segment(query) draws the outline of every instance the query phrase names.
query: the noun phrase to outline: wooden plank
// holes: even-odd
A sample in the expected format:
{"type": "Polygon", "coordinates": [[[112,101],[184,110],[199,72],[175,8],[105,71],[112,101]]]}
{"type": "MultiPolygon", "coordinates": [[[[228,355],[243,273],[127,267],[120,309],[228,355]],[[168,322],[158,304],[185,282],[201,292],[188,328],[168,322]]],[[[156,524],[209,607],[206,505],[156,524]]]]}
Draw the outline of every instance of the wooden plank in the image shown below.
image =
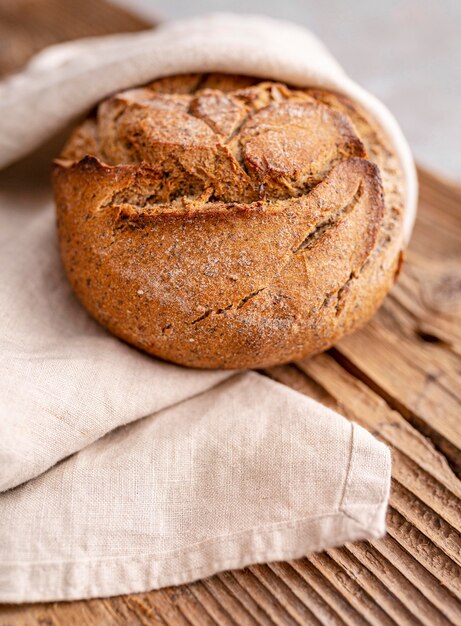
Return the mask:
{"type": "Polygon", "coordinates": [[[237,584],[231,575],[226,572],[221,575],[203,580],[203,584],[209,591],[216,600],[217,603],[222,605],[230,616],[239,624],[255,623],[259,626],[269,626],[273,623],[264,612],[260,611],[258,606],[246,592],[237,584]],[[231,582],[235,582],[235,587],[231,582]]]}
{"type": "MultiPolygon", "coordinates": [[[[344,622],[349,626],[364,626],[369,623],[343,596],[337,592],[335,588],[323,574],[307,559],[301,559],[290,563],[291,566],[307,584],[309,584],[335,613],[339,615],[344,622]]],[[[327,620],[322,623],[329,623],[327,620]]]]}
{"type": "Polygon", "coordinates": [[[456,189],[440,193],[441,200],[437,202],[437,194],[444,185],[424,176],[421,181],[421,196],[418,217],[403,276],[377,315],[361,332],[344,339],[332,353],[341,366],[363,381],[385,399],[390,406],[396,409],[443,453],[459,476],[461,469],[461,432],[459,417],[461,407],[460,354],[459,344],[461,311],[461,222],[459,210],[460,200],[458,195],[456,206],[456,189]],[[447,193],[450,201],[444,200],[447,193]]]}
{"type": "Polygon", "coordinates": [[[423,592],[416,586],[390,562],[384,558],[382,552],[369,544],[359,542],[357,543],[348,545],[347,549],[367,568],[385,584],[387,588],[392,589],[396,597],[407,607],[410,614],[420,621],[423,624],[430,626],[440,625],[449,623],[449,621],[440,609],[433,605],[427,599],[423,592]]]}
{"type": "MultiPolygon", "coordinates": [[[[421,196],[418,220],[402,275],[378,315],[363,329],[327,353],[293,365],[271,368],[264,373],[316,399],[364,426],[393,448],[393,477],[391,503],[387,516],[388,534],[381,540],[357,543],[288,563],[253,566],[242,571],[226,572],[190,585],[101,600],[0,607],[0,626],[73,625],[223,625],[259,626],[317,624],[357,626],[395,624],[461,624],[461,482],[461,431],[460,427],[461,379],[461,187],[441,180],[430,173],[420,169],[421,196]]],[[[15,69],[43,45],[70,38],[146,27],[143,21],[99,0],[14,0],[0,4],[0,36],[9,49],[0,62],[0,73],[15,69]]]]}
{"type": "Polygon", "coordinates": [[[371,595],[367,589],[360,585],[355,576],[348,571],[326,553],[320,553],[309,557],[309,561],[313,564],[351,606],[355,608],[364,619],[374,626],[389,626],[395,623],[393,619],[389,616],[384,607],[380,606],[373,597],[374,589],[371,595]]]}
{"type": "Polygon", "coordinates": [[[249,568],[274,598],[276,598],[293,620],[298,624],[312,624],[312,626],[317,626],[321,625],[321,621],[316,617],[315,612],[306,604],[299,600],[292,590],[289,580],[284,571],[277,571],[269,567],[254,566],[249,568]]]}
{"type": "Polygon", "coordinates": [[[346,549],[335,549],[327,551],[334,561],[340,565],[350,577],[354,579],[360,587],[366,591],[383,610],[385,610],[388,616],[401,626],[414,624],[415,616],[407,606],[407,602],[402,602],[391,585],[386,585],[383,581],[386,571],[381,562],[379,569],[379,575],[376,575],[365,566],[362,561],[355,557],[351,552],[346,549]]]}
{"type": "Polygon", "coordinates": [[[286,609],[285,602],[280,603],[277,597],[271,593],[269,589],[262,583],[252,570],[246,569],[232,572],[232,574],[242,588],[253,598],[254,602],[260,606],[276,626],[299,626],[298,620],[286,609]]]}
{"type": "Polygon", "coordinates": [[[270,563],[270,569],[286,583],[287,588],[291,590],[299,599],[304,605],[310,607],[314,615],[316,615],[320,623],[327,623],[333,626],[342,626],[348,623],[346,619],[337,612],[306,580],[305,578],[301,576],[290,563],[270,563]]]}
{"type": "MultiPolygon", "coordinates": [[[[217,578],[225,587],[228,594],[232,597],[234,602],[239,602],[246,610],[250,616],[249,623],[265,626],[269,626],[274,624],[267,611],[259,604],[254,599],[245,587],[241,585],[240,581],[230,572],[224,572],[206,580],[208,585],[212,585],[217,578]]],[[[218,592],[221,599],[224,595],[218,592]]],[[[244,624],[247,622],[243,621],[240,623],[244,624]]]]}
{"type": "Polygon", "coordinates": [[[380,555],[378,563],[378,567],[387,560],[390,563],[409,581],[422,593],[428,602],[433,604],[446,618],[454,624],[461,623],[461,606],[458,600],[442,585],[439,582],[413,555],[402,548],[395,539],[389,535],[376,542],[370,542],[364,545],[369,546],[373,545],[378,551],[380,555]]]}
{"type": "Polygon", "coordinates": [[[1,43],[0,68],[0,75],[16,71],[35,53],[48,45],[82,37],[95,36],[113,33],[135,31],[151,27],[146,21],[117,6],[103,0],[3,0],[0,4],[0,39],[1,43]]]}

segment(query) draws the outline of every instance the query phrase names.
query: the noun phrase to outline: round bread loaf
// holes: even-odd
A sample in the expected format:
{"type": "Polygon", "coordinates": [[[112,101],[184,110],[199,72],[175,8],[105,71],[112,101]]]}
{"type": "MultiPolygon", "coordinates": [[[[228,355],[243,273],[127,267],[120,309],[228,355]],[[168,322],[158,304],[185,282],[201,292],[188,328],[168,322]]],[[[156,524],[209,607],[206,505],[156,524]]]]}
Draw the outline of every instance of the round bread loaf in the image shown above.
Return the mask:
{"type": "Polygon", "coordinates": [[[286,362],[324,350],[371,318],[395,279],[401,260],[404,192],[402,175],[396,157],[362,110],[344,96],[316,89],[295,89],[282,84],[244,77],[212,74],[176,76],[116,94],[105,101],[73,132],[54,168],[54,181],[61,252],[65,269],[75,293],[92,316],[118,337],[157,357],[188,366],[207,368],[263,367],[286,362]]]}

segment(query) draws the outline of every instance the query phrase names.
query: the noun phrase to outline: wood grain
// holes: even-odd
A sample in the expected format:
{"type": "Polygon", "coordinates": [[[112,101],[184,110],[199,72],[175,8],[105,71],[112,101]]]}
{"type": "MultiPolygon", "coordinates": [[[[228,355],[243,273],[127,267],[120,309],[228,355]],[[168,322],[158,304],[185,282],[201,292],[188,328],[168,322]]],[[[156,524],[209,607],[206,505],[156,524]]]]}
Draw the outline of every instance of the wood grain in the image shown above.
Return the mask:
{"type": "MultiPolygon", "coordinates": [[[[102,600],[0,607],[0,626],[162,625],[281,626],[306,624],[345,625],[461,625],[461,422],[461,188],[420,169],[420,201],[418,218],[403,273],[378,314],[364,329],[343,341],[327,353],[298,363],[271,368],[262,373],[318,400],[364,426],[393,449],[393,472],[391,500],[387,518],[388,533],[382,540],[352,544],[289,563],[273,563],[220,574],[194,584],[102,600]]],[[[14,69],[39,47],[54,41],[90,34],[142,28],[145,23],[101,2],[60,2],[56,0],[4,0],[0,7],[0,39],[5,31],[13,46],[0,65],[0,72],[14,69]],[[62,28],[56,28],[56,14],[65,15],[62,28]],[[27,19],[18,24],[18,7],[25,11],[27,19]]]]}
{"type": "Polygon", "coordinates": [[[12,72],[20,68],[32,55],[48,45],[78,38],[122,32],[129,32],[151,27],[148,23],[117,6],[103,0],[0,0],[0,75],[12,72]]]}

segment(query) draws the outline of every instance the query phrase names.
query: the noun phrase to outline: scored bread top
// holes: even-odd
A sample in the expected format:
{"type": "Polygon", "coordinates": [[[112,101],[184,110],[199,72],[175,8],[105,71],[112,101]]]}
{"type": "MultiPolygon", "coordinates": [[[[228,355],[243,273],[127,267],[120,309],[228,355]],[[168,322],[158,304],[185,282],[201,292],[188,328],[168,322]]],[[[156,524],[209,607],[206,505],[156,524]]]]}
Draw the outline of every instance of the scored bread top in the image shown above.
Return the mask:
{"type": "Polygon", "coordinates": [[[74,133],[63,152],[62,157],[77,161],[90,153],[109,165],[133,164],[144,162],[155,166],[159,177],[164,182],[149,202],[170,202],[182,196],[199,196],[203,200],[211,198],[225,202],[252,202],[260,199],[287,198],[301,195],[323,180],[335,164],[352,157],[366,157],[364,146],[347,116],[304,91],[292,90],[281,84],[266,82],[229,91],[199,84],[193,86],[194,93],[168,93],[167,87],[174,88],[175,83],[164,79],[146,87],[125,91],[105,101],[98,107],[97,116],[89,120],[74,133]]]}
{"type": "Polygon", "coordinates": [[[324,348],[368,318],[379,304],[393,279],[399,259],[403,202],[402,177],[393,154],[361,110],[344,96],[314,89],[295,89],[279,83],[214,74],[181,76],[158,80],[150,85],[122,92],[101,103],[95,112],[74,131],[57,162],[55,182],[63,259],[74,289],[89,311],[114,333],[149,352],[180,363],[202,367],[251,367],[286,361],[324,348]]]}

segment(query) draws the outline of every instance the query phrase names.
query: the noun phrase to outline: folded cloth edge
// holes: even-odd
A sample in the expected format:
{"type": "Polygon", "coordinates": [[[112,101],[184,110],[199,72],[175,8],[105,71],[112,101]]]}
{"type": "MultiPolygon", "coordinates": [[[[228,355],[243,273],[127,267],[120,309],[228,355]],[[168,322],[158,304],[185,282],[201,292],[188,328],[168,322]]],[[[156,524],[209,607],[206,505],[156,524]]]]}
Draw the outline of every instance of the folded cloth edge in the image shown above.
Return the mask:
{"type": "Polygon", "coordinates": [[[107,597],[127,593],[141,593],[166,586],[185,584],[220,572],[253,564],[295,559],[332,547],[331,536],[336,536],[335,545],[340,546],[346,541],[377,539],[385,534],[385,517],[390,486],[391,464],[390,449],[357,424],[350,422],[350,458],[342,497],[337,510],[330,513],[272,524],[266,527],[257,527],[219,537],[212,538],[180,550],[159,555],[147,554],[140,556],[37,561],[28,563],[19,561],[10,563],[3,561],[0,571],[0,580],[8,581],[6,586],[0,587],[0,602],[11,603],[76,600],[93,597],[107,597]],[[371,489],[378,495],[374,501],[364,504],[363,495],[371,489]],[[316,546],[305,547],[311,534],[321,537],[316,546]],[[370,455],[368,441],[373,440],[376,454],[370,455]],[[355,470],[365,466],[368,470],[365,475],[355,470]],[[180,557],[174,556],[176,552],[184,552],[180,557]],[[173,560],[175,569],[170,568],[173,560]],[[354,526],[351,532],[351,520],[354,526]]]}

